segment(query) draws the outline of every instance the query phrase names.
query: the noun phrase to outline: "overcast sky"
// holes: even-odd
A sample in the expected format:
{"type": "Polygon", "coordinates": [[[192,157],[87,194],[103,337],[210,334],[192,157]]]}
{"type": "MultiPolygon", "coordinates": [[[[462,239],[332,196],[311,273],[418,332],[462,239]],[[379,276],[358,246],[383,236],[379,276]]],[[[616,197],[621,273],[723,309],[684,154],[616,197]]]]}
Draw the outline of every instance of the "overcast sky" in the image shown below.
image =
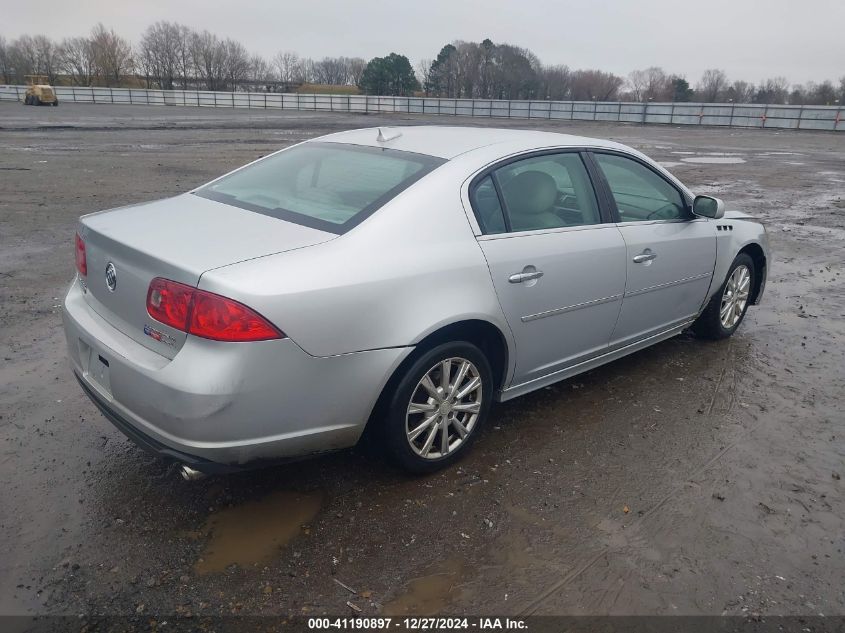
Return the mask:
{"type": "Polygon", "coordinates": [[[239,40],[251,51],[270,57],[279,50],[293,50],[306,57],[353,56],[369,58],[395,52],[407,55],[415,66],[420,59],[433,59],[443,44],[458,39],[479,41],[489,36],[494,42],[508,42],[533,50],[545,64],[563,63],[573,68],[598,68],[626,76],[629,71],[654,65],[682,75],[695,85],[703,70],[715,67],[725,69],[730,78],[756,82],[780,74],[794,83],[838,79],[845,74],[845,0],[470,0],[244,0],[221,2],[209,0],[1,0],[0,34],[10,39],[25,33],[43,33],[55,38],[85,34],[98,20],[136,42],[146,26],[158,20],[175,21],[239,40]]]}

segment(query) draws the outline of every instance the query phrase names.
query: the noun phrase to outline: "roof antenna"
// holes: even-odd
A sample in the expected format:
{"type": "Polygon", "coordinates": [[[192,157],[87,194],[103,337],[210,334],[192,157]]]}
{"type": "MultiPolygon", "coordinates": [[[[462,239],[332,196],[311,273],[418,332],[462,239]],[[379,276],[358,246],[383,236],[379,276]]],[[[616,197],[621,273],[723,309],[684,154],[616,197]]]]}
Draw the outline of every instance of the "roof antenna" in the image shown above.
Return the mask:
{"type": "Polygon", "coordinates": [[[380,127],[378,129],[378,135],[376,140],[379,142],[385,142],[396,139],[402,135],[400,131],[396,130],[386,130],[380,127]]]}

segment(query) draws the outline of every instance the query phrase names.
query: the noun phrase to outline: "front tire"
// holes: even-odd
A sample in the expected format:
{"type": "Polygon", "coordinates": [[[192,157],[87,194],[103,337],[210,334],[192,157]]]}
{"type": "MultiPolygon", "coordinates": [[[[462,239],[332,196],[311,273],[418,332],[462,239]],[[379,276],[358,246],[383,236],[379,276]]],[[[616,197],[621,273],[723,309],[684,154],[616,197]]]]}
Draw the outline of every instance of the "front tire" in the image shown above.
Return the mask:
{"type": "Polygon", "coordinates": [[[742,253],[735,258],[721,287],[713,296],[705,309],[692,326],[692,330],[700,337],[715,340],[723,339],[731,336],[737,329],[743,320],[750,304],[751,292],[754,287],[756,276],[756,272],[753,260],[749,255],[742,253]]]}
{"type": "Polygon", "coordinates": [[[468,452],[487,416],[493,399],[493,385],[492,372],[488,360],[480,349],[471,343],[462,341],[442,344],[420,355],[404,372],[391,396],[382,421],[383,436],[389,457],[401,468],[415,474],[430,473],[449,466],[468,452]]]}
{"type": "Polygon", "coordinates": [[[52,104],[53,107],[58,107],[59,103],[57,99],[53,101],[52,104]]]}

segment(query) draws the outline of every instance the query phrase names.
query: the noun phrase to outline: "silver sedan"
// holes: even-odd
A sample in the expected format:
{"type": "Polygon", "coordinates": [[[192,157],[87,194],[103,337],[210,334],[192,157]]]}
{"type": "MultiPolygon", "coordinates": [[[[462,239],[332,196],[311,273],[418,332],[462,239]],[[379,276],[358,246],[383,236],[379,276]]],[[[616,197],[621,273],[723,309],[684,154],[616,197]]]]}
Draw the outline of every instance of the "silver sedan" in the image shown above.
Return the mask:
{"type": "Polygon", "coordinates": [[[612,142],[537,131],[424,126],[357,130],[330,135],[289,147],[177,197],[82,216],[76,238],[76,275],[64,301],[64,321],[72,367],[83,389],[109,420],[141,446],[181,463],[187,477],[354,446],[366,428],[398,465],[417,473],[444,467],[465,454],[489,416],[492,402],[508,400],[622,357],[691,328],[704,339],[731,336],[763,292],[769,259],[765,228],[740,212],[725,213],[721,200],[693,194],[667,171],[634,149],[612,142]]]}

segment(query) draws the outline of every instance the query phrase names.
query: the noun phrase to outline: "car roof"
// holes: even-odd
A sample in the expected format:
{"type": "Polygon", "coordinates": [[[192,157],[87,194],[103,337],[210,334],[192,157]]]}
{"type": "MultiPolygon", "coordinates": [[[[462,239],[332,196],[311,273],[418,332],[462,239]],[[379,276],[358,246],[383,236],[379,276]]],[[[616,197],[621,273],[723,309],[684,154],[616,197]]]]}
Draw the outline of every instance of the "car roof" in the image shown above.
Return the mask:
{"type": "Polygon", "coordinates": [[[547,147],[602,147],[629,150],[626,146],[611,141],[545,131],[481,127],[416,125],[358,129],[336,133],[313,140],[377,147],[383,147],[449,159],[471,151],[492,145],[507,143],[509,152],[547,147]],[[379,141],[380,132],[385,140],[379,141]]]}

